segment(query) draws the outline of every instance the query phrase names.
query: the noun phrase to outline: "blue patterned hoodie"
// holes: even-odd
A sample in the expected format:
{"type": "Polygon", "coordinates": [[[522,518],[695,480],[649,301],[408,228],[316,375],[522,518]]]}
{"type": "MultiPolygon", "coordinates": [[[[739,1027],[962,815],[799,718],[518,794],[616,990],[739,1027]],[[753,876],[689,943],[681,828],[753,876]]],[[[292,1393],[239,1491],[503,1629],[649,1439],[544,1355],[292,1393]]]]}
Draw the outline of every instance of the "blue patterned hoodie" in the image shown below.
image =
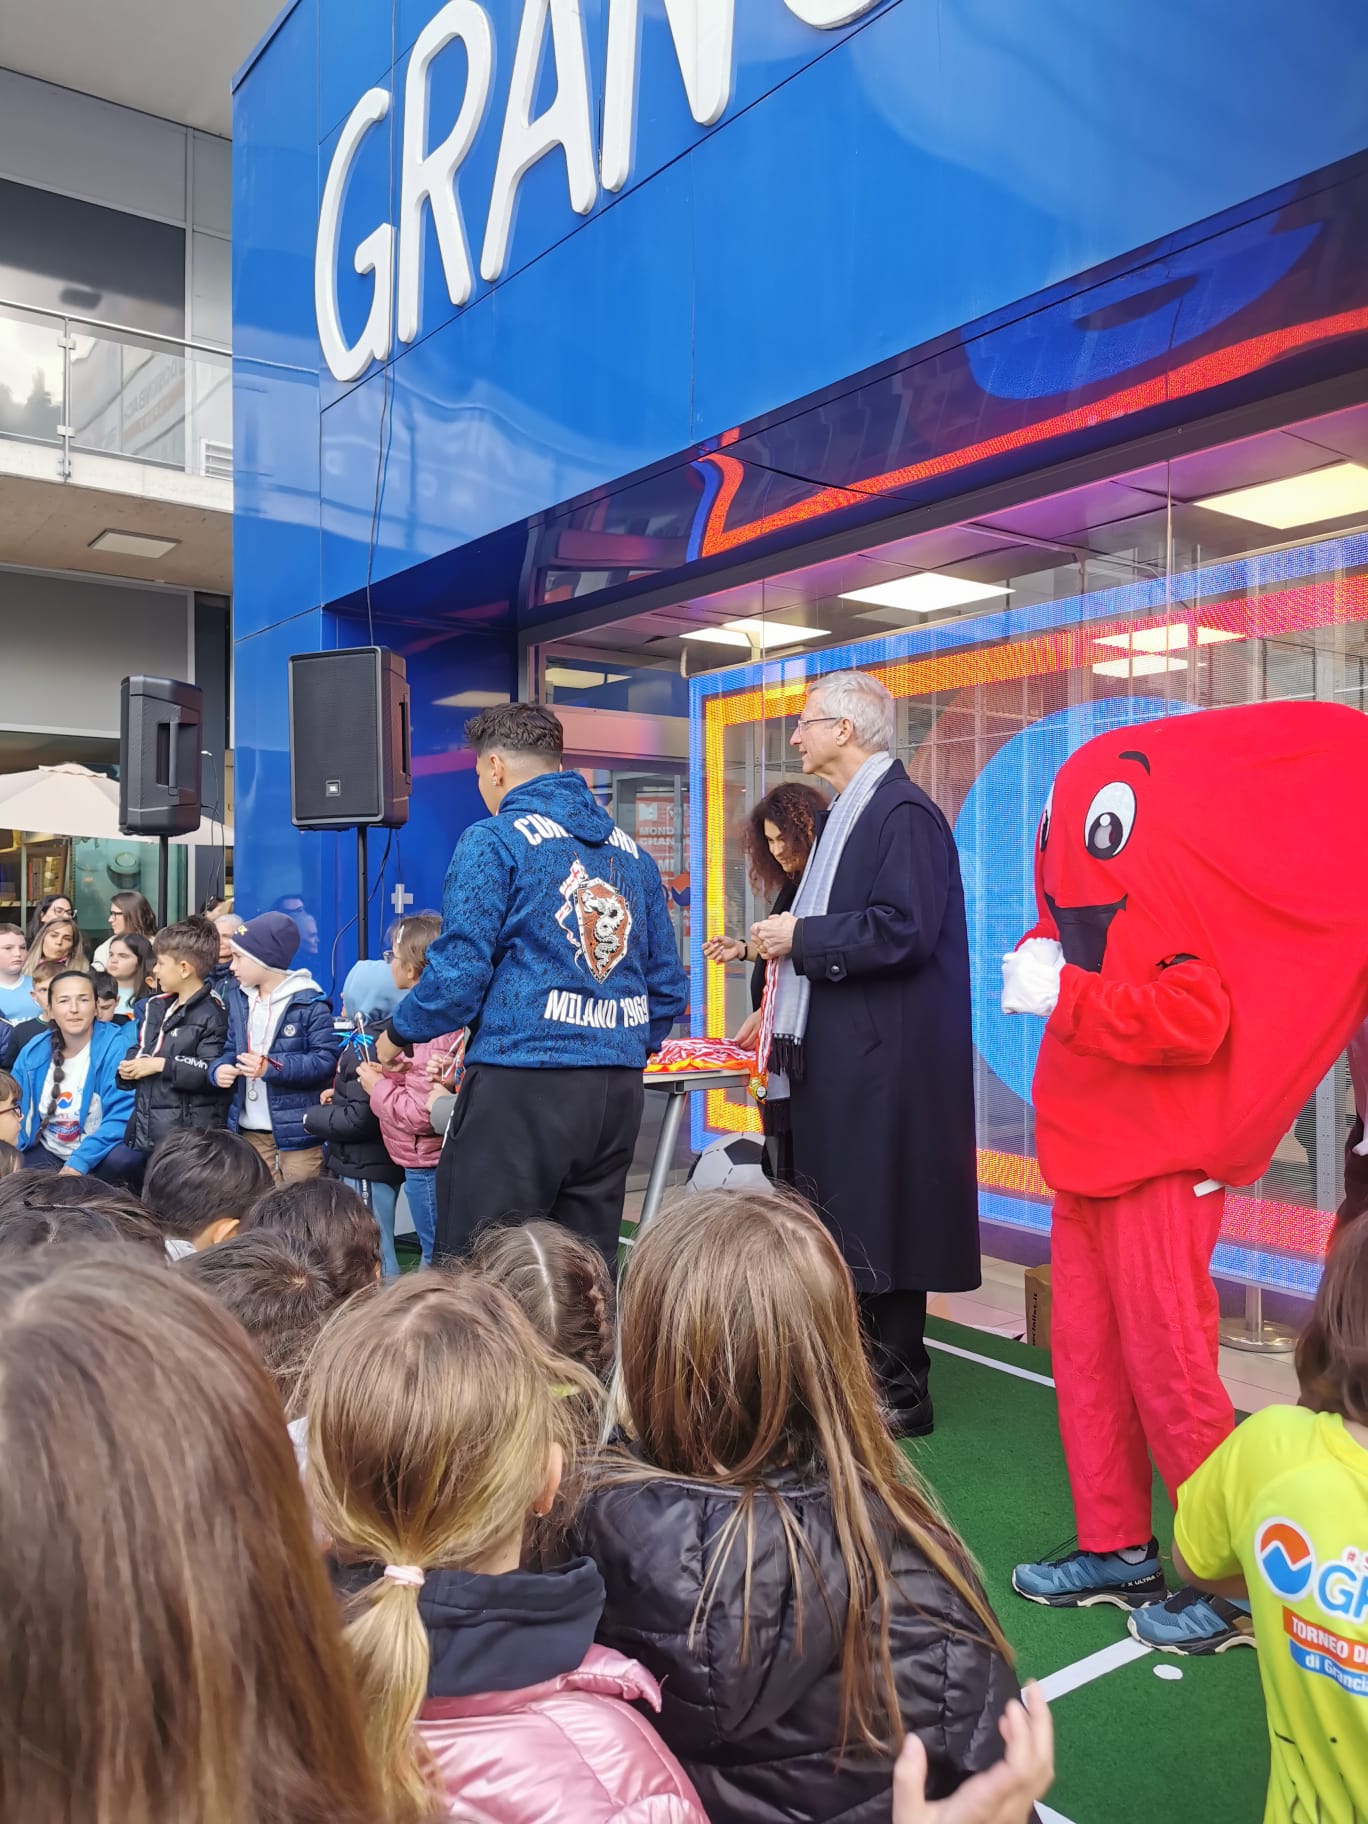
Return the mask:
{"type": "Polygon", "coordinates": [[[508,792],[497,815],[469,827],[457,843],[445,880],[442,935],[430,946],[422,976],[392,1015],[389,1031],[403,1045],[470,1027],[467,1062],[522,1068],[643,1067],[687,1005],[687,986],[656,861],[613,823],[577,772],[538,775],[508,792]]]}

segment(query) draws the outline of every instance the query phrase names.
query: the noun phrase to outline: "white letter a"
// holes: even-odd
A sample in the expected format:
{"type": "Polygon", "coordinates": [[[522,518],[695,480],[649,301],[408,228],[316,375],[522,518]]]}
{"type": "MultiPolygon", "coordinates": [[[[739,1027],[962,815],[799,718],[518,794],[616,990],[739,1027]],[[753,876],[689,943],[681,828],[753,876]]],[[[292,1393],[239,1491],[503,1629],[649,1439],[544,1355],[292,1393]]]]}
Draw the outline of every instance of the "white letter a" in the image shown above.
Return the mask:
{"type": "Polygon", "coordinates": [[[500,277],[506,260],[517,188],[526,172],[557,145],[564,149],[572,209],[586,215],[597,200],[597,178],[592,136],[588,79],[580,0],[526,0],[516,50],[480,268],[483,278],[491,283],[500,277]],[[536,78],[549,13],[558,91],[550,107],[534,121],[532,115],[536,78]]]}

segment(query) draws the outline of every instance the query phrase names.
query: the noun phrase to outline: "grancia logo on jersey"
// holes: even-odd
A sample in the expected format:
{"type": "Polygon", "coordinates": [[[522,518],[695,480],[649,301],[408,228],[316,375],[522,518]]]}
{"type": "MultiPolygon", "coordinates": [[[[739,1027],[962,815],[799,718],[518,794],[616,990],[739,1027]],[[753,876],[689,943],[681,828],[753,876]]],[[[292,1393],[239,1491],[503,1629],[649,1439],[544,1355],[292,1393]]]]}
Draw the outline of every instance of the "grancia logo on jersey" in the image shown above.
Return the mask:
{"type": "Polygon", "coordinates": [[[1368,1557],[1361,1548],[1346,1546],[1338,1558],[1319,1564],[1313,1546],[1300,1526],[1285,1518],[1272,1518],[1261,1524],[1255,1536],[1255,1554],[1262,1576],[1274,1593],[1287,1601],[1296,1601],[1310,1594],[1323,1613],[1359,1624],[1368,1614],[1368,1557]]]}
{"type": "MultiPolygon", "coordinates": [[[[363,93],[341,130],[325,182],[315,252],[315,308],[321,346],[328,369],[343,384],[358,379],[372,362],[389,359],[396,329],[401,344],[418,337],[425,213],[430,211],[448,294],[457,308],[470,301],[475,276],[458,176],[486,120],[496,62],[495,33],[486,7],[475,0],[448,0],[417,36],[404,79],[398,222],[381,221],[346,256],[360,278],[374,275],[369,312],[358,340],[349,343],[342,325],[337,292],[340,221],[349,179],[363,141],[390,114],[392,91],[379,85],[363,93]],[[439,54],[458,43],[464,54],[467,80],[455,123],[438,144],[429,146],[430,71],[439,54]]],[[[519,186],[529,171],[552,152],[562,154],[571,210],[585,217],[603,192],[619,193],[631,176],[639,79],[641,0],[608,0],[599,144],[594,144],[590,76],[580,0],[523,0],[479,257],[480,276],[492,284],[504,273],[519,186]],[[544,57],[554,76],[554,100],[534,118],[533,107],[544,57]]],[[[664,0],[666,20],[692,118],[700,126],[716,125],[730,104],[734,77],[734,23],[738,0],[664,0]]],[[[883,0],[746,0],[747,6],[780,8],[816,32],[838,29],[874,10],[883,0]]]]}

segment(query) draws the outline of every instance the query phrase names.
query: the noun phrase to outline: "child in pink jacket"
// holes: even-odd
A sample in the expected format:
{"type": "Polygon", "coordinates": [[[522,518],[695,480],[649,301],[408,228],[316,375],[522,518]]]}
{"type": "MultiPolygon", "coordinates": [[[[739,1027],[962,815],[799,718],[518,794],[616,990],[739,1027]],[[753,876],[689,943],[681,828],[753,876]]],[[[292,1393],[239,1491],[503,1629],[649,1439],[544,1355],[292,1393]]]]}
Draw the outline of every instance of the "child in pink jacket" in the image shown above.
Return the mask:
{"type": "MultiPolygon", "coordinates": [[[[359,1066],[356,1077],[366,1091],[380,1124],[384,1145],[393,1163],[403,1168],[410,1213],[421,1245],[423,1265],[431,1265],[436,1224],[436,1170],[443,1142],[432,1129],[429,1108],[435,1082],[455,1089],[463,1072],[464,1031],[413,1046],[412,1058],[402,1058],[388,1069],[370,1061],[359,1066]]],[[[403,994],[416,985],[425,966],[428,947],[440,933],[443,923],[437,914],[423,913],[400,921],[394,928],[386,956],[395,985],[403,994]]]]}
{"type": "Polygon", "coordinates": [[[345,1306],[328,1325],[311,1362],[306,1397],[309,1437],[307,1486],[320,1527],[332,1543],[335,1581],[349,1597],[346,1632],[367,1713],[367,1734],[391,1819],[410,1824],[441,1815],[509,1824],[708,1824],[692,1783],[636,1703],[660,1710],[660,1687],[640,1663],[592,1640],[604,1603],[604,1584],[592,1559],[579,1557],[548,1571],[522,1569],[529,1531],[554,1502],[576,1427],[573,1398],[601,1399],[602,1391],[583,1368],[553,1354],[508,1295],[480,1273],[409,1275],[345,1306]]]}

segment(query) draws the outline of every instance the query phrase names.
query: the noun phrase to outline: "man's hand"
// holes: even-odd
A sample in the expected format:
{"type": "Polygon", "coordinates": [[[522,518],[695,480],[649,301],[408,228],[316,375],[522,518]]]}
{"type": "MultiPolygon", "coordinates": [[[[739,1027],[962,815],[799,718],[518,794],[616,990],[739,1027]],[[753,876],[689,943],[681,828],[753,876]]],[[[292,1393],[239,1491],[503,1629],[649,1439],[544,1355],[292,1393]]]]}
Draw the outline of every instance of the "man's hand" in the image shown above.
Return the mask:
{"type": "Polygon", "coordinates": [[[760,1035],[762,1016],[758,1010],[751,1013],[735,1035],[733,1043],[749,1050],[754,1050],[758,1044],[760,1035]]]}
{"type": "Polygon", "coordinates": [[[384,1077],[386,1073],[381,1064],[371,1061],[365,1061],[358,1066],[357,1080],[368,1097],[372,1094],[376,1086],[384,1077]]]}
{"type": "Polygon", "coordinates": [[[401,1047],[395,1043],[386,1031],[381,1031],[374,1040],[379,1061],[383,1065],[390,1064],[402,1055],[401,1047]]]}
{"type": "Polygon", "coordinates": [[[214,1074],[214,1079],[218,1087],[222,1089],[231,1089],[234,1085],[239,1074],[236,1064],[223,1064],[218,1067],[214,1074]]]}
{"type": "Polygon", "coordinates": [[[797,921],[791,913],[781,913],[752,925],[751,936],[766,959],[784,958],[791,954],[797,921]]]}
{"type": "Polygon", "coordinates": [[[1004,1760],[992,1768],[965,1781],[949,1799],[931,1802],[925,1796],[927,1758],[924,1746],[916,1735],[908,1735],[894,1770],[892,1824],[1027,1824],[1035,1803],[1049,1789],[1054,1777],[1053,1726],[1048,1706],[1036,1685],[1027,1685],[1026,1707],[1014,1702],[1007,1706],[999,1726],[1007,1747],[1004,1760]]]}
{"type": "Polygon", "coordinates": [[[152,1058],[143,1057],[125,1060],[119,1065],[117,1073],[120,1079],[126,1082],[136,1082],[153,1075],[163,1073],[165,1068],[165,1059],[160,1057],[152,1058]]]}

